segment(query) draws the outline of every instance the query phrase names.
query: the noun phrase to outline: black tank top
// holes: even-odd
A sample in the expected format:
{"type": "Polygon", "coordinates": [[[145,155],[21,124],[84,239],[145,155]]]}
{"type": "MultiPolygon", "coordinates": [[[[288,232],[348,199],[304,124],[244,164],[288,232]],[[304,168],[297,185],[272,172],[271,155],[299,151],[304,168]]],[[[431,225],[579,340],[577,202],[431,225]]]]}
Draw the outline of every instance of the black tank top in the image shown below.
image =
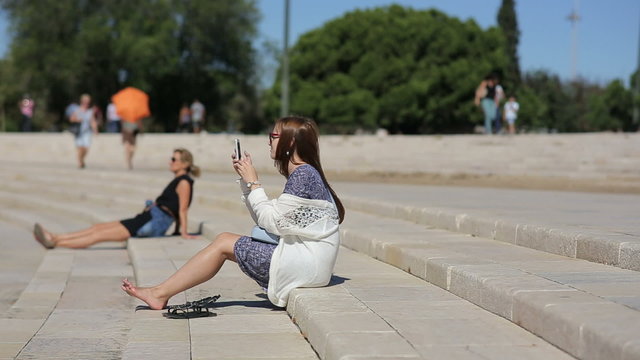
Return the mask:
{"type": "Polygon", "coordinates": [[[189,206],[191,205],[191,201],[193,198],[193,180],[190,176],[185,174],[186,175],[181,175],[172,180],[156,200],[156,205],[159,206],[162,211],[167,211],[162,207],[166,207],[171,213],[176,221],[176,226],[173,232],[174,235],[180,235],[180,200],[176,191],[179,182],[186,179],[191,187],[191,191],[189,194],[189,206]]]}
{"type": "Polygon", "coordinates": [[[156,200],[155,202],[157,206],[164,207],[169,210],[176,221],[176,232],[178,232],[180,224],[179,211],[179,198],[176,189],[181,180],[186,180],[190,183],[189,205],[191,204],[193,192],[193,186],[194,180],[186,174],[177,177],[172,180],[167,186],[162,193],[156,200]]]}
{"type": "Polygon", "coordinates": [[[491,86],[487,85],[486,88],[487,92],[486,93],[485,98],[491,99],[495,99],[496,93],[496,89],[495,85],[493,86],[491,86]]]}

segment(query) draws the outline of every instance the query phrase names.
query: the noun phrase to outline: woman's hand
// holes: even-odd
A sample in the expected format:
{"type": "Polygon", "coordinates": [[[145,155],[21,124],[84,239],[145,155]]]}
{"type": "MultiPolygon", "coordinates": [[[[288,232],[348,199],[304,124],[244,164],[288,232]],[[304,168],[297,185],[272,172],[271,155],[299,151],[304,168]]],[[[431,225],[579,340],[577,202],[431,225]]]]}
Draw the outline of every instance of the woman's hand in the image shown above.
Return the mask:
{"type": "Polygon", "coordinates": [[[251,157],[249,153],[245,151],[243,157],[239,160],[232,155],[233,162],[233,166],[235,170],[242,179],[246,182],[256,182],[258,179],[257,173],[252,163],[251,157]]]}
{"type": "Polygon", "coordinates": [[[186,231],[182,231],[184,232],[181,232],[181,237],[184,239],[196,239],[199,238],[195,235],[188,234],[186,231]]]}

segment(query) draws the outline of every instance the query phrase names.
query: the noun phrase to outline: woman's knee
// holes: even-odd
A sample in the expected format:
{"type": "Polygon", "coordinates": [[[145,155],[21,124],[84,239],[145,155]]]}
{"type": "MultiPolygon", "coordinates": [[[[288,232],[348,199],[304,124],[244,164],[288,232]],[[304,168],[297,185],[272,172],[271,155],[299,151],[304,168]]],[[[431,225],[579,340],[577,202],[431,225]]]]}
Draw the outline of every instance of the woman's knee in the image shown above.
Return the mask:
{"type": "Polygon", "coordinates": [[[217,235],[214,240],[209,246],[216,249],[220,252],[227,257],[233,255],[234,249],[235,244],[239,237],[237,234],[226,232],[224,232],[217,235]]]}

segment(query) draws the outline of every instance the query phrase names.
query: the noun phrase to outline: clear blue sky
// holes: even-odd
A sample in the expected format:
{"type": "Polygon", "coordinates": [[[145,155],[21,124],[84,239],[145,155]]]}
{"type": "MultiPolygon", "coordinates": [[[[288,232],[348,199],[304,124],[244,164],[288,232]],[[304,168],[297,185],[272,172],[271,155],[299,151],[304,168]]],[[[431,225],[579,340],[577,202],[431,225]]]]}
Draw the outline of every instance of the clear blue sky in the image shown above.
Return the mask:
{"type": "MultiPolygon", "coordinates": [[[[640,20],[640,0],[579,0],[580,21],[578,25],[578,74],[589,80],[604,83],[616,78],[624,79],[626,84],[637,64],[640,20]]],[[[548,69],[566,79],[571,76],[571,25],[566,19],[576,0],[516,0],[516,8],[521,34],[519,52],[522,70],[548,69]]],[[[290,44],[294,44],[300,34],[320,26],[330,20],[354,9],[389,5],[395,3],[421,9],[436,8],[450,15],[465,19],[472,18],[483,28],[495,25],[501,0],[403,0],[391,1],[379,0],[291,0],[290,44]]],[[[283,33],[284,0],[257,0],[258,6],[262,14],[262,19],[258,26],[259,34],[258,44],[265,40],[271,40],[281,45],[283,33]]],[[[6,17],[0,12],[0,54],[5,54],[9,40],[6,17]]],[[[266,70],[265,78],[271,78],[272,68],[266,70]]]]}

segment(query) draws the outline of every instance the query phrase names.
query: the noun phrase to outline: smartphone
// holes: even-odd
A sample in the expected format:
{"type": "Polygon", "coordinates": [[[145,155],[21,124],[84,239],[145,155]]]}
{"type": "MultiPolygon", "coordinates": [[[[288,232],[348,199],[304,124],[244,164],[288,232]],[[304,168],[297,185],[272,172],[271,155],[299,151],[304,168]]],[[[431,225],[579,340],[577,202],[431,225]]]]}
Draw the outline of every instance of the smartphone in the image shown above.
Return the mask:
{"type": "Polygon", "coordinates": [[[239,139],[236,138],[234,141],[234,146],[235,158],[236,160],[240,160],[242,157],[240,143],[239,139]]]}

